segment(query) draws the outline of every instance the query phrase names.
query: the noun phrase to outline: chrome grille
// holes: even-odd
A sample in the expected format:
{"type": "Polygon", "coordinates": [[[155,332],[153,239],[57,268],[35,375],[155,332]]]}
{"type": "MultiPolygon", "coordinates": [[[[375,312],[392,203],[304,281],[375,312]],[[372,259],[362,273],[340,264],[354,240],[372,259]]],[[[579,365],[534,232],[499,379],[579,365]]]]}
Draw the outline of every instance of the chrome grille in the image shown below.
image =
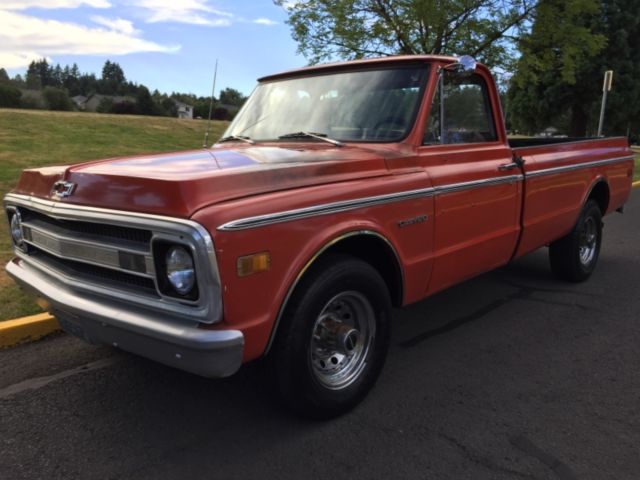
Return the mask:
{"type": "Polygon", "coordinates": [[[5,198],[5,206],[10,216],[13,210],[19,210],[22,221],[22,231],[25,248],[15,247],[16,255],[51,278],[51,282],[58,282],[72,289],[92,295],[108,296],[119,302],[123,301],[170,315],[179,315],[206,323],[218,322],[222,315],[222,303],[217,265],[212,241],[207,231],[197,223],[187,220],[129,212],[78,206],[9,193],[5,198]],[[166,242],[188,246],[194,258],[199,296],[193,299],[172,297],[164,294],[158,286],[153,247],[166,242]]]}
{"type": "Polygon", "coordinates": [[[92,265],[68,260],[62,260],[46,252],[35,249],[29,255],[41,262],[52,270],[58,271],[69,277],[94,283],[99,283],[112,288],[120,288],[124,286],[132,287],[138,289],[142,293],[152,296],[158,297],[155,287],[155,282],[151,279],[92,265]]]}
{"type": "Polygon", "coordinates": [[[62,220],[50,217],[26,208],[20,208],[24,238],[29,247],[26,253],[44,253],[48,259],[56,258],[59,266],[77,267],[84,264],[117,272],[145,277],[154,285],[155,273],[151,244],[152,232],[145,230],[141,230],[112,225],[89,222],[62,220]]]}
{"type": "Polygon", "coordinates": [[[122,240],[145,245],[149,244],[152,236],[152,232],[148,230],[125,227],[113,225],[82,221],[82,222],[59,219],[45,215],[33,210],[25,210],[26,218],[22,219],[44,226],[48,229],[55,232],[71,232],[85,235],[90,238],[105,238],[122,240]]]}

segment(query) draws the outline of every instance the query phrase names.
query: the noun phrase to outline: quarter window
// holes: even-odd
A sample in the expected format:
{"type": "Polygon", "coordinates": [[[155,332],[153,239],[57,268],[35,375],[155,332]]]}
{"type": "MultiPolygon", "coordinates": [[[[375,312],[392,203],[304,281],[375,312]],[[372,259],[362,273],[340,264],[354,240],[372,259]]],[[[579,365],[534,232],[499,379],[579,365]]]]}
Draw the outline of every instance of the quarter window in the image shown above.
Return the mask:
{"type": "Polygon", "coordinates": [[[476,74],[469,76],[462,76],[454,72],[445,71],[440,79],[434,98],[429,119],[423,141],[424,145],[473,143],[495,141],[497,137],[486,83],[482,77],[476,74]]]}

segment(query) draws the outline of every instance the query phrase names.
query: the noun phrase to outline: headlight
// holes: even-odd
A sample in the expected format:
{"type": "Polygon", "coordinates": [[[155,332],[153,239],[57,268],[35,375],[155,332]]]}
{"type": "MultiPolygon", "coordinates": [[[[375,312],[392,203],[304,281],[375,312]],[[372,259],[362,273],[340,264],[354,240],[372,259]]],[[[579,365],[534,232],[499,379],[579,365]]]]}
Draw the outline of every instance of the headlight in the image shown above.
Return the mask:
{"type": "Polygon", "coordinates": [[[21,220],[21,216],[18,210],[16,210],[11,217],[10,223],[11,233],[12,238],[14,243],[17,247],[22,248],[24,241],[21,220]]]}
{"type": "Polygon", "coordinates": [[[195,284],[195,270],[192,257],[185,248],[178,246],[173,246],[167,250],[165,259],[166,271],[166,275],[169,282],[176,292],[182,295],[187,295],[193,288],[195,284]]]}

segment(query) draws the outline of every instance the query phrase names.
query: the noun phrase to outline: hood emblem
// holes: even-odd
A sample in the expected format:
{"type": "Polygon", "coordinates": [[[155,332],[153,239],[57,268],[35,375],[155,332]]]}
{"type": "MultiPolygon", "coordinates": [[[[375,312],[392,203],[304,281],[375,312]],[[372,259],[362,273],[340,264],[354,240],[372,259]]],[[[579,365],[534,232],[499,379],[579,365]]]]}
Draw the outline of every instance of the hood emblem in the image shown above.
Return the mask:
{"type": "Polygon", "coordinates": [[[61,180],[55,182],[51,192],[53,196],[60,198],[69,197],[73,192],[77,184],[61,180]]]}

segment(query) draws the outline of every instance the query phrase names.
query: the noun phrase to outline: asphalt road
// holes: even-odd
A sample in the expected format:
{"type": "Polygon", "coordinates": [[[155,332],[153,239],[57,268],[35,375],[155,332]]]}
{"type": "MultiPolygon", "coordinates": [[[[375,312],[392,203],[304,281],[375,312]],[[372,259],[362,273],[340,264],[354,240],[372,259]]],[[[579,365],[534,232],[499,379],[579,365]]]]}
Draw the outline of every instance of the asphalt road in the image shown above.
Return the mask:
{"type": "Polygon", "coordinates": [[[228,380],[209,381],[109,349],[88,346],[66,334],[0,353],[0,478],[5,479],[121,479],[194,478],[253,479],[353,478],[362,479],[639,479],[640,470],[640,191],[636,191],[624,214],[606,217],[605,238],[598,269],[589,281],[580,285],[562,283],[551,277],[545,249],[396,313],[393,340],[387,365],[375,389],[360,407],[343,417],[325,424],[295,419],[271,400],[258,367],[250,366],[228,380]]]}

